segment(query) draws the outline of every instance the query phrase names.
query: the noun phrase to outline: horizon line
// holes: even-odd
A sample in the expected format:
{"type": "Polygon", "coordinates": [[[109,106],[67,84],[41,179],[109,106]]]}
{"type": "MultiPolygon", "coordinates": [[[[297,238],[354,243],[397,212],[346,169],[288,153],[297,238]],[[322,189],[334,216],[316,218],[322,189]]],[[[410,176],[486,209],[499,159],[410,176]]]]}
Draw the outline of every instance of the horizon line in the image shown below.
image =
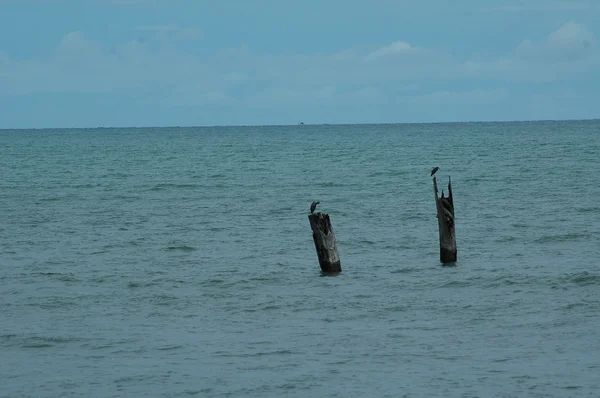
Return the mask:
{"type": "Polygon", "coordinates": [[[529,123],[552,122],[569,122],[600,121],[600,118],[587,118],[583,119],[526,119],[504,120],[482,120],[460,121],[419,122],[382,122],[378,123],[374,122],[366,123],[307,123],[299,122],[295,124],[240,124],[222,125],[218,124],[212,125],[175,125],[153,126],[106,126],[84,127],[30,127],[0,128],[0,131],[19,130],[90,130],[113,129],[159,129],[180,128],[184,129],[195,128],[220,128],[243,127],[281,127],[304,126],[354,126],[377,125],[424,125],[447,124],[475,124],[498,123],[529,123]]]}

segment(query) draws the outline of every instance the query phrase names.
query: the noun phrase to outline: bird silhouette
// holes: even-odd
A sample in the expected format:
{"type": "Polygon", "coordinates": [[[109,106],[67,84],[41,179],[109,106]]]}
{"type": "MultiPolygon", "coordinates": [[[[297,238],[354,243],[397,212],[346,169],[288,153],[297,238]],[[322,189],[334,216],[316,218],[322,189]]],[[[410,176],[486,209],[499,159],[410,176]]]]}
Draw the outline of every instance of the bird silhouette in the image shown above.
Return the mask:
{"type": "Polygon", "coordinates": [[[431,176],[433,176],[439,169],[439,167],[434,167],[431,172],[431,176]]]}
{"type": "Polygon", "coordinates": [[[314,203],[313,201],[310,207],[310,213],[312,214],[316,208],[319,203],[320,205],[320,201],[315,201],[314,203]]]}

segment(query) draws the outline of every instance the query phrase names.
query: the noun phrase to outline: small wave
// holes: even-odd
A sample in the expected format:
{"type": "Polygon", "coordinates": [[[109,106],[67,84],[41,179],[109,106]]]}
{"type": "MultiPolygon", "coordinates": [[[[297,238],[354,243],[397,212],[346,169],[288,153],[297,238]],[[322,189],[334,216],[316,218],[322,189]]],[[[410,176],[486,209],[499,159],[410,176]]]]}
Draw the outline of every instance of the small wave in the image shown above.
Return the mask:
{"type": "Polygon", "coordinates": [[[206,389],[198,390],[186,390],[181,394],[179,395],[188,395],[192,396],[202,394],[208,394],[213,392],[214,390],[211,388],[204,388],[206,389]]]}
{"type": "Polygon", "coordinates": [[[335,182],[325,182],[321,183],[313,184],[317,187],[322,188],[335,188],[352,186],[352,184],[346,184],[335,182]]]}
{"type": "Polygon", "coordinates": [[[397,177],[409,174],[405,171],[387,170],[385,171],[377,171],[369,174],[367,178],[380,177],[397,177]]]}
{"type": "Polygon", "coordinates": [[[162,183],[154,186],[155,187],[150,188],[150,191],[160,191],[170,189],[195,189],[199,188],[198,184],[180,184],[166,183],[162,183]]]}
{"type": "Polygon", "coordinates": [[[268,282],[278,282],[282,280],[280,275],[279,275],[275,273],[273,274],[266,274],[263,276],[250,277],[247,281],[253,282],[257,282],[261,283],[268,282]]]}
{"type": "Polygon", "coordinates": [[[247,254],[249,255],[245,255],[241,257],[240,256],[240,260],[245,261],[249,260],[253,260],[261,257],[257,254],[247,254]]]}
{"type": "Polygon", "coordinates": [[[40,197],[39,202],[49,202],[60,201],[66,198],[64,197],[47,197],[45,198],[41,198],[40,197]]]}
{"type": "Polygon", "coordinates": [[[51,337],[31,336],[29,337],[13,335],[4,335],[2,339],[3,341],[5,336],[9,336],[6,340],[14,343],[10,345],[18,345],[22,348],[47,348],[69,343],[81,341],[82,339],[73,338],[65,337],[51,337]]]}
{"type": "Polygon", "coordinates": [[[18,337],[18,336],[19,335],[10,333],[11,334],[6,334],[0,335],[0,342],[4,343],[5,342],[9,342],[13,340],[18,337]]]}
{"type": "Polygon", "coordinates": [[[368,299],[374,297],[374,295],[370,294],[358,294],[354,296],[351,298],[358,299],[368,299]]]}
{"type": "Polygon", "coordinates": [[[586,271],[574,274],[562,275],[558,277],[552,278],[550,280],[546,279],[544,284],[549,284],[552,289],[557,289],[566,290],[574,285],[583,286],[596,285],[600,285],[600,275],[591,274],[586,271]]]}
{"type": "Polygon", "coordinates": [[[209,226],[208,231],[212,232],[216,232],[225,231],[229,229],[225,227],[224,227],[210,227],[209,226]]]}
{"type": "Polygon", "coordinates": [[[47,348],[55,346],[53,344],[45,343],[35,343],[33,344],[26,344],[21,346],[21,348],[47,348]]]}
{"type": "MultiPolygon", "coordinates": [[[[509,286],[514,285],[520,283],[511,278],[506,276],[502,276],[502,277],[495,278],[491,280],[487,283],[485,285],[486,288],[490,288],[504,286],[509,286]]],[[[527,284],[527,280],[523,280],[521,284],[527,284]]]]}
{"type": "Polygon", "coordinates": [[[471,282],[463,281],[449,281],[451,282],[447,282],[439,286],[441,288],[449,288],[466,287],[470,286],[474,283],[471,282]]]}
{"type": "MultiPolygon", "coordinates": [[[[296,210],[298,210],[296,208],[291,206],[287,206],[287,207],[276,208],[271,210],[270,213],[270,214],[274,215],[287,214],[296,210]]],[[[250,216],[255,216],[253,215],[252,215],[250,216]]]]}
{"type": "Polygon", "coordinates": [[[116,383],[122,383],[133,382],[137,383],[139,382],[143,382],[147,380],[151,380],[154,376],[148,375],[139,375],[135,376],[132,376],[122,377],[113,381],[116,383]]]}
{"type": "Polygon", "coordinates": [[[183,245],[181,246],[170,246],[165,249],[167,251],[186,251],[184,252],[190,251],[194,251],[198,250],[198,249],[192,246],[183,245]]]}
{"type": "Polygon", "coordinates": [[[420,271],[420,269],[415,267],[410,267],[412,268],[403,268],[391,271],[391,273],[410,273],[420,271]]]}
{"type": "Polygon", "coordinates": [[[167,346],[166,346],[158,348],[158,350],[163,351],[167,351],[179,349],[185,347],[182,345],[169,345],[167,346]]]}
{"type": "Polygon", "coordinates": [[[583,233],[567,233],[569,234],[555,235],[545,235],[535,240],[536,243],[546,243],[565,242],[574,240],[583,239],[591,237],[591,234],[583,233]]]}
{"type": "Polygon", "coordinates": [[[230,354],[226,355],[222,355],[222,356],[243,357],[258,357],[276,355],[292,355],[296,353],[296,352],[289,350],[284,350],[279,350],[267,352],[262,352],[243,354],[234,355],[230,354]]]}
{"type": "Polygon", "coordinates": [[[366,240],[362,240],[358,242],[361,244],[363,244],[371,246],[376,244],[377,243],[369,240],[364,239],[366,240]]]}
{"type": "Polygon", "coordinates": [[[272,310],[276,310],[282,308],[282,306],[280,305],[273,304],[269,304],[262,308],[261,307],[261,311],[272,310]]]}
{"type": "Polygon", "coordinates": [[[427,214],[409,213],[411,214],[406,215],[402,217],[403,221],[422,220],[426,220],[429,218],[427,214]]]}
{"type": "Polygon", "coordinates": [[[511,227],[518,228],[525,228],[529,227],[529,225],[524,223],[515,223],[511,224],[511,227]]]}
{"type": "Polygon", "coordinates": [[[81,189],[85,189],[94,188],[100,186],[100,184],[93,184],[90,183],[86,184],[77,184],[72,186],[72,188],[81,189]]]}
{"type": "Polygon", "coordinates": [[[218,279],[212,278],[214,279],[210,279],[203,282],[202,285],[207,286],[221,285],[225,283],[226,281],[223,279],[218,279]]]}
{"type": "Polygon", "coordinates": [[[485,181],[485,179],[481,177],[470,177],[472,178],[467,178],[464,180],[466,184],[467,183],[478,183],[484,181],[485,181]]]}
{"type": "Polygon", "coordinates": [[[582,213],[599,213],[600,211],[600,207],[585,207],[577,209],[577,212],[582,213]]]}
{"type": "Polygon", "coordinates": [[[327,272],[321,271],[320,273],[320,277],[336,277],[341,275],[341,272],[327,272]]]}
{"type": "Polygon", "coordinates": [[[174,296],[163,294],[159,294],[161,295],[158,295],[152,300],[155,304],[160,305],[169,305],[178,300],[178,298],[174,296]]]}
{"type": "Polygon", "coordinates": [[[600,275],[594,275],[587,273],[589,272],[585,272],[580,274],[574,275],[570,278],[572,282],[576,284],[581,286],[594,285],[600,285],[600,275]]]}
{"type": "Polygon", "coordinates": [[[152,282],[137,282],[133,281],[127,283],[127,287],[133,289],[143,287],[147,287],[156,285],[158,283],[152,282]]]}
{"type": "Polygon", "coordinates": [[[132,201],[141,200],[142,198],[141,196],[135,195],[115,195],[114,198],[117,199],[121,199],[127,201],[132,201]]]}
{"type": "Polygon", "coordinates": [[[53,279],[64,282],[77,282],[78,280],[73,273],[66,273],[42,272],[37,272],[39,273],[34,273],[31,275],[38,276],[50,277],[53,279]]]}
{"type": "Polygon", "coordinates": [[[586,304],[580,302],[578,303],[571,303],[561,307],[559,308],[562,310],[570,311],[571,310],[586,306],[586,304]]]}

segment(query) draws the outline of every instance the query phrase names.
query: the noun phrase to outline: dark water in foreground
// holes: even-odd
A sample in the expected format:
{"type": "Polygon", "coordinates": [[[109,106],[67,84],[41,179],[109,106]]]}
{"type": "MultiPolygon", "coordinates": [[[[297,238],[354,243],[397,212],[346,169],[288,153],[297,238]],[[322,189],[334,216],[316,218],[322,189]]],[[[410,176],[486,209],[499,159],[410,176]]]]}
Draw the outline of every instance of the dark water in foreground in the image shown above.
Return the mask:
{"type": "Polygon", "coordinates": [[[600,397],[600,191],[596,172],[600,150],[600,121],[576,122],[159,129],[0,131],[0,397],[173,397],[188,396],[211,397],[600,397]],[[439,266],[435,209],[429,171],[439,165],[438,180],[452,175],[460,262],[453,268],[439,266]],[[307,219],[310,202],[319,199],[321,211],[329,212],[337,236],[343,271],[338,277],[321,277],[307,219]]]}

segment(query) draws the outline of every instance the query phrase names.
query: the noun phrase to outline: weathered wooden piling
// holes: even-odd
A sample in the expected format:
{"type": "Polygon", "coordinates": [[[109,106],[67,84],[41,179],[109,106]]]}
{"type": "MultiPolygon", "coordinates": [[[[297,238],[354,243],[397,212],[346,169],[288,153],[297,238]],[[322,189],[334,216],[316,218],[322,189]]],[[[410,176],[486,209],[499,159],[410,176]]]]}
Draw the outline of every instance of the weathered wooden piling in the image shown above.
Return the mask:
{"type": "Polygon", "coordinates": [[[336,238],[332,228],[329,215],[325,213],[312,213],[308,215],[311,227],[316,250],[320,266],[322,271],[328,273],[341,272],[341,265],[336,243],[336,238]]]}
{"type": "Polygon", "coordinates": [[[437,181],[435,176],[433,176],[433,181],[439,231],[440,253],[440,261],[443,263],[457,262],[457,250],[455,233],[454,210],[451,182],[450,176],[449,178],[448,187],[448,196],[445,197],[442,190],[442,197],[438,197],[437,181]]]}

